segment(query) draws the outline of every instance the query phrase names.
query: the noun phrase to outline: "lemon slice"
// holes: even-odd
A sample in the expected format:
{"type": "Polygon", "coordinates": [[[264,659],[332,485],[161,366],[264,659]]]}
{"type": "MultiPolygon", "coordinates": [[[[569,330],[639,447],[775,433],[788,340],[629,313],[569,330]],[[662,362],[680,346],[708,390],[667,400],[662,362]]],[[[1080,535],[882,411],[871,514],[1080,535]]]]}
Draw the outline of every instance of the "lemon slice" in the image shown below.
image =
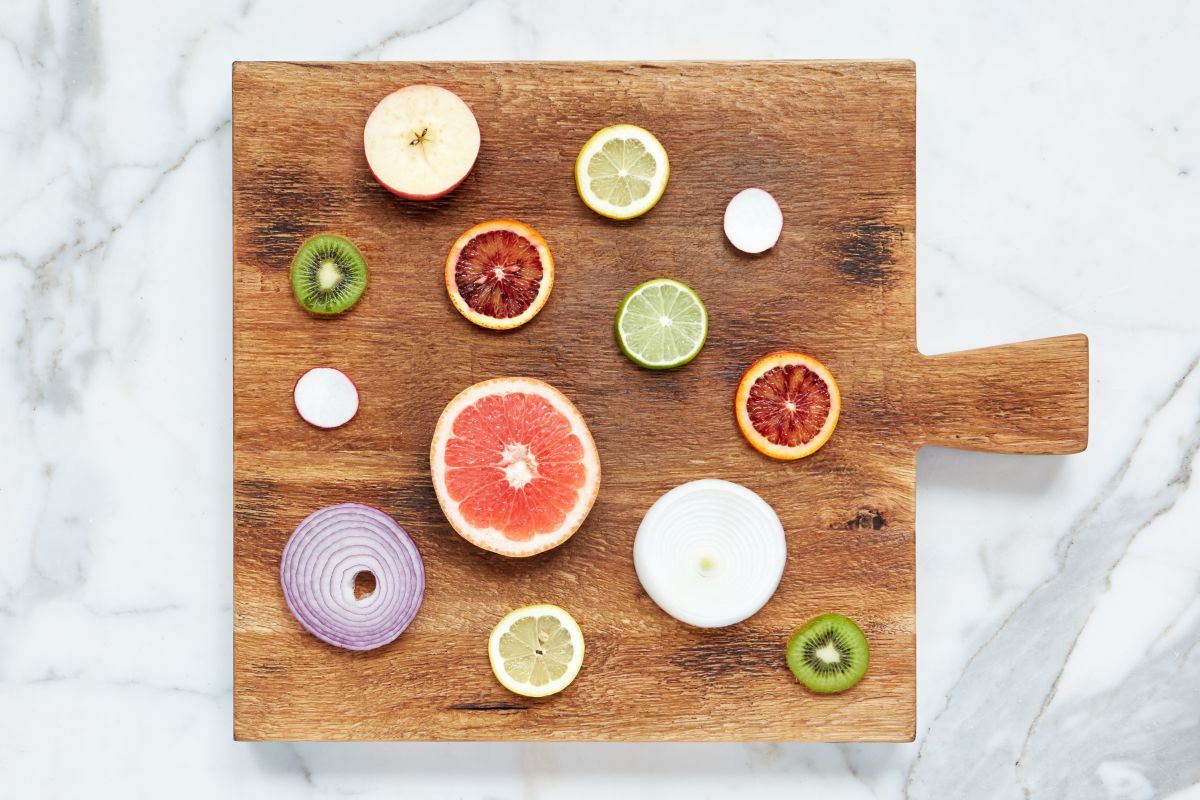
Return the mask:
{"type": "Polygon", "coordinates": [[[513,693],[530,697],[543,697],[560,692],[573,682],[581,667],[584,654],[584,642],[581,630],[569,613],[558,606],[543,604],[519,608],[506,615],[494,628],[489,639],[489,657],[493,672],[502,685],[513,693]]]}
{"type": "Polygon", "coordinates": [[[628,124],[619,124],[602,129],[592,136],[581,150],[576,162],[575,175],[578,192],[586,205],[600,215],[615,219],[630,219],[641,215],[653,208],[662,196],[669,176],[669,164],[666,151],[654,135],[642,128],[628,124]]]}

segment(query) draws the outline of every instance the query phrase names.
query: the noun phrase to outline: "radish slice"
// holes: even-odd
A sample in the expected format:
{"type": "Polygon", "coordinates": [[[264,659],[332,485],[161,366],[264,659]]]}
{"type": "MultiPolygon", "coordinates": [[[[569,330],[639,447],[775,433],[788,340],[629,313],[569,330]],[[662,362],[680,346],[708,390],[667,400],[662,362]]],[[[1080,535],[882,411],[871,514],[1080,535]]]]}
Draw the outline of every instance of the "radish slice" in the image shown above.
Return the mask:
{"type": "Polygon", "coordinates": [[[780,583],[786,559],[786,541],[782,524],[771,506],[750,489],[724,480],[704,479],[680,485],[658,499],[644,517],[634,541],[634,561],[638,577],[650,597],[668,614],[688,624],[705,628],[725,627],[752,616],[771,598],[780,583]]]}
{"type": "Polygon", "coordinates": [[[729,203],[724,214],[724,228],[727,238],[734,247],[743,252],[753,254],[764,252],[776,244],[781,233],[783,222],[781,209],[771,194],[759,188],[750,188],[739,192],[729,203]]]}
{"type": "Polygon", "coordinates": [[[329,429],[343,425],[355,416],[359,405],[357,388],[350,378],[339,370],[327,367],[319,367],[310,370],[299,379],[294,388],[294,401],[298,412],[303,419],[317,427],[329,429]]]}

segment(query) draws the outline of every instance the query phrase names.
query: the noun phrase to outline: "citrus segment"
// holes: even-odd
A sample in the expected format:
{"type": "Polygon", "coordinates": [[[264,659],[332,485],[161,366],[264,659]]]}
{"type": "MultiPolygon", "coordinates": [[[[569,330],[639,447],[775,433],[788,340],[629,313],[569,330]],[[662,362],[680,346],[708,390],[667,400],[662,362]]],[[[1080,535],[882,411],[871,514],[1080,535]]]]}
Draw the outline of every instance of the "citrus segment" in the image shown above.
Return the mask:
{"type": "Polygon", "coordinates": [[[735,401],[735,412],[740,430],[754,448],[768,456],[786,460],[797,459],[811,454],[823,446],[832,434],[840,414],[840,393],[832,375],[819,361],[803,354],[782,352],[769,355],[756,362],[746,372],[739,383],[735,401]]]}
{"type": "Polygon", "coordinates": [[[508,329],[518,327],[533,318],[543,307],[553,286],[554,272],[553,260],[545,240],[532,228],[514,220],[492,220],[473,227],[460,236],[448,255],[445,266],[445,284],[454,307],[474,324],[493,329],[508,329]]]}
{"type": "Polygon", "coordinates": [[[571,536],[587,516],[598,492],[600,468],[596,447],[584,420],[568,399],[547,383],[527,378],[503,378],[472,385],[448,404],[437,424],[431,448],[431,469],[438,499],[450,523],[461,536],[484,549],[510,556],[529,556],[557,546],[571,536]]]}
{"type": "Polygon", "coordinates": [[[580,151],[575,168],[577,189],[584,203],[598,214],[615,219],[629,219],[640,215],[653,208],[664,192],[669,174],[669,163],[665,149],[654,135],[642,128],[628,124],[619,124],[602,129],[592,136],[580,151]]]}
{"type": "Polygon", "coordinates": [[[489,659],[494,673],[501,684],[514,693],[531,697],[543,697],[562,691],[575,679],[581,667],[584,653],[584,642],[581,630],[569,613],[556,606],[545,604],[521,608],[509,613],[494,628],[489,639],[489,659]]]}

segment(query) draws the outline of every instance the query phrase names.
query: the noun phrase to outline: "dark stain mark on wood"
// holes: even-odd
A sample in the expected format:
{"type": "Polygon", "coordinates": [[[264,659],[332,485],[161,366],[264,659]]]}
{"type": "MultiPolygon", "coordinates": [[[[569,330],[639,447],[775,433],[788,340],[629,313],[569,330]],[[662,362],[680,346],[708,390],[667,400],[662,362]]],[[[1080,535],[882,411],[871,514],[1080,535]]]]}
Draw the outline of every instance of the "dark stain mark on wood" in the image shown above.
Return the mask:
{"type": "Polygon", "coordinates": [[[309,226],[297,218],[277,218],[269,221],[263,225],[259,234],[259,238],[270,239],[281,237],[286,237],[295,242],[297,250],[301,240],[308,238],[309,226]]]}
{"type": "Polygon", "coordinates": [[[475,702],[473,703],[466,703],[456,704],[449,706],[449,710],[464,711],[514,711],[527,710],[528,706],[516,703],[506,702],[475,702]]]}
{"type": "Polygon", "coordinates": [[[876,218],[862,220],[855,224],[838,228],[841,238],[837,245],[837,268],[857,283],[873,284],[888,280],[892,267],[892,248],[902,235],[901,229],[876,218]]]}
{"type": "Polygon", "coordinates": [[[442,520],[442,515],[432,482],[424,469],[421,474],[399,479],[389,485],[378,485],[373,493],[382,507],[400,517],[407,518],[442,520]]]}
{"type": "Polygon", "coordinates": [[[843,523],[842,527],[849,530],[880,530],[887,526],[887,521],[883,513],[876,509],[868,507],[862,507],[857,511],[856,516],[843,523]]]}
{"type": "Polygon", "coordinates": [[[728,674],[732,677],[773,672],[786,667],[784,641],[774,636],[766,636],[743,632],[715,632],[706,635],[704,640],[680,647],[669,658],[670,663],[686,671],[695,671],[714,677],[728,674]]]}
{"type": "Polygon", "coordinates": [[[271,523],[278,509],[278,487],[276,481],[256,479],[242,479],[235,482],[235,490],[237,497],[234,508],[235,521],[240,525],[259,527],[271,523]]]}
{"type": "MultiPolygon", "coordinates": [[[[745,371],[752,363],[770,351],[782,349],[776,332],[794,329],[798,318],[802,315],[793,297],[769,299],[757,299],[754,303],[752,315],[747,317],[723,317],[710,328],[705,346],[698,359],[711,359],[714,353],[721,354],[715,366],[715,376],[728,384],[728,389],[716,389],[717,392],[727,392],[731,400],[733,392],[745,371]]],[[[711,386],[702,386],[706,392],[712,390],[711,386]]]]}

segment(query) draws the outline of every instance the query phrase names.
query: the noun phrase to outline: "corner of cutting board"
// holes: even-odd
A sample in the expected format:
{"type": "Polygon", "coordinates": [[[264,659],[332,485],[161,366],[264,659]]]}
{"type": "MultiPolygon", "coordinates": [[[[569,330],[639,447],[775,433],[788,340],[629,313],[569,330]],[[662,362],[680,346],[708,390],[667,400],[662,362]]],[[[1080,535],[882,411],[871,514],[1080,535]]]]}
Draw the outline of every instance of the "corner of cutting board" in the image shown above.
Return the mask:
{"type": "Polygon", "coordinates": [[[236,742],[247,742],[266,741],[267,739],[260,730],[255,729],[252,725],[248,725],[241,714],[238,713],[236,698],[234,702],[233,723],[233,740],[236,742]]]}

